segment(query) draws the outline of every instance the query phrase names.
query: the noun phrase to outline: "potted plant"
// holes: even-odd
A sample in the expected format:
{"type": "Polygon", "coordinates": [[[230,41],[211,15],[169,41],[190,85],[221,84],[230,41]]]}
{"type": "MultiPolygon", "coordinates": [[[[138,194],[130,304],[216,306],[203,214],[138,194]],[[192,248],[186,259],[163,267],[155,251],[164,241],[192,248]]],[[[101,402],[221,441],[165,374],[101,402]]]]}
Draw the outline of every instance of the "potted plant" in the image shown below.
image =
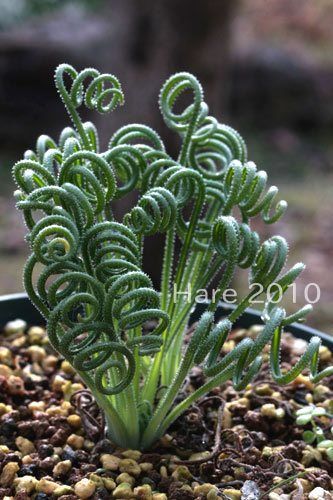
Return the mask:
{"type": "Polygon", "coordinates": [[[4,463],[0,479],[5,495],[17,498],[91,498],[261,498],[288,489],[309,498],[330,494],[331,457],[301,441],[302,431],[296,424],[296,409],[316,402],[326,410],[319,423],[325,435],[332,409],[329,402],[330,388],[318,383],[324,379],[331,383],[333,372],[331,351],[321,346],[321,338],[314,336],[297,359],[300,346],[285,332],[294,321],[302,321],[312,308],[308,304],[289,316],[279,301],[303,270],[303,263],[285,270],[289,244],[279,235],[262,242],[250,225],[252,217],[261,217],[266,224],[273,224],[286,212],[286,201],[276,202],[277,187],[267,187],[267,174],[248,161],[245,143],[238,133],[209,115],[200,83],[190,73],[179,73],[166,80],[160,94],[160,108],[167,126],[180,135],[181,147],[177,161],[169,156],[159,135],[148,126],[135,124],[122,127],[112,136],[106,151],[100,151],[97,130],[91,122],[82,123],[77,109],[83,104],[105,114],[125,102],[119,79],[91,68],[78,72],[71,66],[63,64],[56,69],[55,83],[75,128],[65,127],[57,143],[45,134],[38,139],[35,151],[29,150],[13,168],[18,209],[23,212],[31,254],[24,269],[24,285],[30,299],[46,321],[49,342],[58,356],[49,352],[42,330],[33,328],[23,335],[24,324],[10,323],[4,329],[15,337],[5,343],[3,355],[14,375],[7,373],[6,390],[11,396],[2,409],[5,430],[4,463]],[[154,289],[151,279],[142,270],[145,237],[160,233],[166,234],[160,291],[154,289]],[[249,293],[228,310],[219,303],[228,294],[236,268],[249,269],[249,293]],[[258,292],[267,295],[261,326],[234,329],[258,292]],[[211,299],[188,329],[189,318],[199,296],[217,276],[218,282],[211,299]],[[120,221],[114,220],[113,204],[136,190],[139,199],[120,221]],[[178,101],[184,92],[191,95],[191,103],[178,112],[178,101]],[[27,385],[12,379],[23,370],[30,375],[27,385]],[[23,403],[28,409],[23,418],[23,403]]]}

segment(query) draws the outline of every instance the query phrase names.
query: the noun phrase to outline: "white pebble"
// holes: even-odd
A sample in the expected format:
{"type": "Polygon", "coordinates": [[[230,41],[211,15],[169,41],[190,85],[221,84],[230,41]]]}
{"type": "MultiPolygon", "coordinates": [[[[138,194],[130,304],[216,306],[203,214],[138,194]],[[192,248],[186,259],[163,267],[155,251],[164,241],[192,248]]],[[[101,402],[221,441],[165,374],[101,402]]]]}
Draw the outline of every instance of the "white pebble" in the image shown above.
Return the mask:
{"type": "Polygon", "coordinates": [[[16,319],[12,321],[10,321],[6,324],[4,329],[6,334],[10,335],[16,333],[23,333],[27,326],[27,324],[24,320],[20,319],[16,319]]]}
{"type": "Polygon", "coordinates": [[[330,498],[330,496],[329,492],[325,490],[321,487],[317,487],[311,491],[308,496],[309,500],[325,500],[330,498]]]}

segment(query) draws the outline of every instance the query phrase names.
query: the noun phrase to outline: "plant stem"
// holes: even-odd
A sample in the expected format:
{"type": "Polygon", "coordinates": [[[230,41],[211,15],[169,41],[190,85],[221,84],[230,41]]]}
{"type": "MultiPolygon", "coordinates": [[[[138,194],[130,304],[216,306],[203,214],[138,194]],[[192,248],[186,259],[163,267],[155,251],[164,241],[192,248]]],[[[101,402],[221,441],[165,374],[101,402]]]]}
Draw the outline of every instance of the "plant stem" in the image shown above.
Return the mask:
{"type": "Polygon", "coordinates": [[[143,443],[146,435],[150,437],[151,435],[155,435],[156,431],[163,420],[170,407],[178,392],[192,364],[193,356],[187,355],[185,354],[176,376],[171,385],[160,402],[153,416],[150,421],[146,430],[143,436],[143,443]]]}
{"type": "Polygon", "coordinates": [[[151,420],[143,436],[141,443],[142,448],[145,449],[151,445],[155,440],[162,436],[168,427],[190,406],[201,397],[218,385],[219,385],[227,381],[232,375],[234,368],[235,367],[231,366],[211,379],[211,380],[198,389],[175,407],[173,409],[165,419],[165,415],[170,407],[170,403],[168,395],[169,391],[161,402],[160,409],[159,408],[151,420]]]}
{"type": "MultiPolygon", "coordinates": [[[[173,265],[174,246],[175,236],[175,226],[167,232],[165,244],[163,263],[161,286],[161,309],[165,311],[167,310],[169,299],[170,287],[173,265]]],[[[155,357],[150,368],[144,389],[142,399],[147,401],[151,404],[153,404],[155,397],[160,377],[160,370],[165,350],[165,346],[167,330],[163,334],[163,343],[161,349],[155,357]]]]}
{"type": "Polygon", "coordinates": [[[108,433],[113,441],[120,445],[124,445],[122,444],[131,441],[126,428],[118,413],[113,406],[109,400],[109,399],[102,395],[95,389],[93,380],[91,378],[86,372],[78,371],[78,374],[87,386],[91,391],[95,399],[98,404],[102,409],[105,415],[107,423],[107,427],[108,433]]]}
{"type": "Polygon", "coordinates": [[[175,227],[172,227],[167,233],[166,235],[164,253],[162,274],[161,285],[161,306],[162,310],[166,311],[168,306],[169,297],[170,291],[170,285],[173,267],[174,246],[175,236],[175,227]]]}

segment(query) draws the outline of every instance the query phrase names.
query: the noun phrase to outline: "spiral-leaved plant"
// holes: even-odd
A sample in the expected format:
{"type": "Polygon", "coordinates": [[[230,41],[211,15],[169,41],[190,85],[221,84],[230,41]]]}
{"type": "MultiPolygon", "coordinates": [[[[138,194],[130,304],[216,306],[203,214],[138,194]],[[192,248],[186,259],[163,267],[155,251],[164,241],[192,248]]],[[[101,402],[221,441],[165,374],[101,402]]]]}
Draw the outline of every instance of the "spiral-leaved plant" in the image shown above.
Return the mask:
{"type": "Polygon", "coordinates": [[[39,136],[35,151],[29,150],[13,169],[18,189],[14,194],[29,231],[27,239],[32,251],[24,270],[24,284],[30,299],[46,318],[49,338],[52,346],[73,365],[105,413],[108,433],[112,440],[123,447],[146,448],[162,435],[174,420],[193,403],[213,388],[231,378],[237,389],[244,388],[259,371],[262,361],[261,353],[266,344],[271,344],[270,359],[272,378],[282,384],[290,382],[305,368],[309,368],[311,378],[316,381],[331,373],[332,369],[317,371],[320,340],[314,337],[298,362],[286,373],[280,368],[279,351],[283,328],[294,321],[303,319],[311,308],[307,306],[290,316],[275,304],[274,294],[270,293],[264,311],[265,326],[255,339],[246,338],[224,357],[220,354],[235,321],[246,309],[257,290],[252,288],[227,317],[214,324],[214,313],[237,268],[249,269],[249,281],[260,285],[265,293],[274,282],[284,293],[302,271],[302,263],[283,272],[289,247],[283,237],[274,236],[263,242],[250,226],[250,219],[260,215],[265,223],[272,224],[282,216],[286,208],[285,201],[276,202],[277,187],[266,187],[267,175],[248,160],[245,143],[238,133],[209,115],[200,82],[190,73],[178,73],[167,80],[160,93],[160,108],[166,125],[181,136],[181,147],[177,160],[169,156],[159,135],[147,125],[131,124],[120,128],[112,137],[106,151],[100,151],[97,131],[93,123],[81,121],[78,110],[82,105],[103,113],[111,111],[125,102],[121,86],[116,77],[89,68],[78,73],[71,65],[62,64],[55,71],[56,86],[74,125],[63,130],[57,143],[47,135],[39,136]],[[142,270],[145,236],[165,233],[165,245],[160,290],[154,290],[151,279],[142,270]],[[205,288],[219,276],[218,291],[201,317],[186,346],[184,336],[197,291],[205,288]],[[207,382],[180,402],[174,402],[193,365],[202,365],[207,382]],[[113,204],[135,190],[139,194],[138,201],[121,220],[115,221],[113,204]],[[183,93],[191,95],[191,103],[178,112],[175,103],[183,93]],[[191,298],[181,294],[191,286],[191,298]],[[177,288],[177,301],[173,300],[172,288],[177,288]],[[176,241],[181,250],[175,253],[176,241]]]}

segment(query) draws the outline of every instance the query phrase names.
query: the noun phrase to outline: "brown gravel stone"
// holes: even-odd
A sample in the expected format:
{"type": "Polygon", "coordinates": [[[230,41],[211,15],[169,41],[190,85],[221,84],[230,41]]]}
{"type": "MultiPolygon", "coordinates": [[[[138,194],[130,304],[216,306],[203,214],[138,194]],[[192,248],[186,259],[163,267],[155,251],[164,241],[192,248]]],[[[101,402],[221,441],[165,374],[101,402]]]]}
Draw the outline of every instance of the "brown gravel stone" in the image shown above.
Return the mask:
{"type": "Polygon", "coordinates": [[[0,484],[5,487],[10,486],[14,479],[16,475],[16,474],[20,468],[17,462],[8,462],[4,467],[1,474],[0,479],[0,484]]]}
{"type": "Polygon", "coordinates": [[[54,492],[59,486],[59,484],[47,478],[43,478],[37,483],[36,487],[36,491],[42,492],[48,495],[52,495],[54,492]]]}
{"type": "Polygon", "coordinates": [[[15,441],[15,443],[17,447],[22,454],[22,456],[28,455],[35,452],[36,451],[35,447],[33,443],[27,439],[21,436],[18,436],[15,441]]]}
{"type": "Polygon", "coordinates": [[[64,429],[59,428],[55,433],[54,433],[50,439],[50,443],[54,446],[60,446],[64,444],[65,444],[66,441],[68,436],[68,432],[64,429]]]}
{"type": "Polygon", "coordinates": [[[22,395],[25,393],[24,382],[21,378],[13,375],[10,375],[7,379],[8,390],[9,394],[14,395],[22,395]]]}
{"type": "Polygon", "coordinates": [[[94,493],[96,489],[96,484],[92,481],[86,478],[83,479],[75,484],[74,491],[77,496],[81,499],[87,499],[91,497],[94,493]]]}
{"type": "Polygon", "coordinates": [[[72,464],[70,460],[67,460],[59,462],[54,466],[53,471],[53,475],[56,477],[63,476],[67,474],[71,469],[72,468],[72,464]]]}

